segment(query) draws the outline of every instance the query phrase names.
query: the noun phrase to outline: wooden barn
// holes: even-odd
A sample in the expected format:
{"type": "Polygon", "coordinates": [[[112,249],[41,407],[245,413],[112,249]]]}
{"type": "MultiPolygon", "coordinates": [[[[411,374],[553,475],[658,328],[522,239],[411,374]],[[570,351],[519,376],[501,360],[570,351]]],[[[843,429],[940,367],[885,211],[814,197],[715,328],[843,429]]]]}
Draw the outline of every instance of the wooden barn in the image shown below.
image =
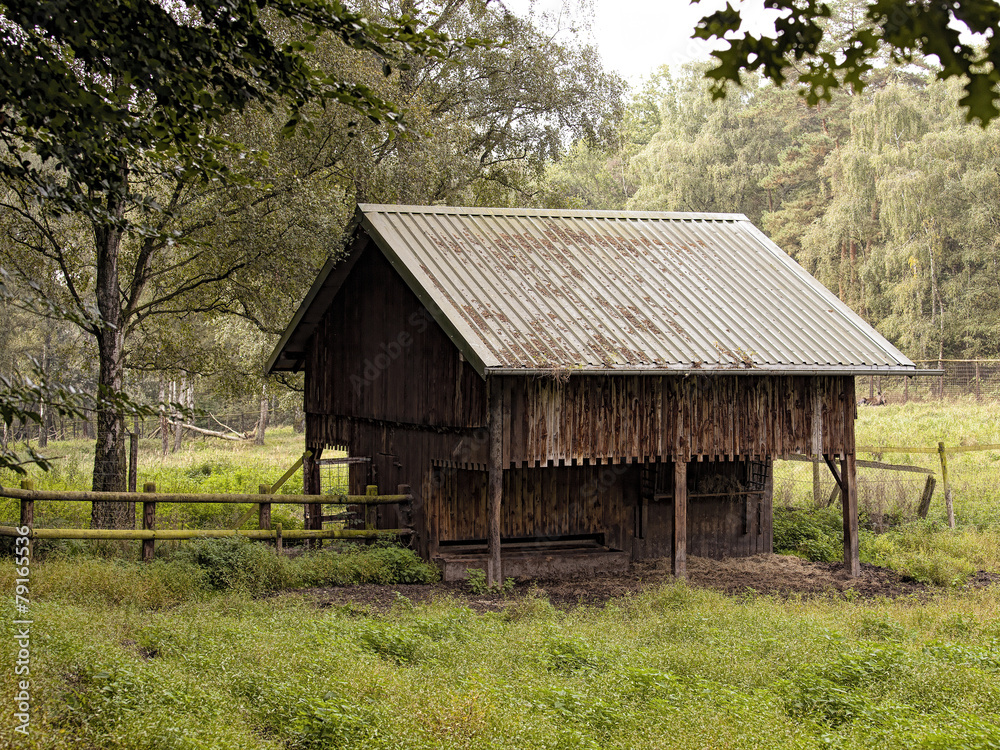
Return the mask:
{"type": "MultiPolygon", "coordinates": [[[[620,570],[636,560],[670,557],[675,574],[684,576],[686,555],[743,556],[772,550],[772,459],[789,454],[823,455],[844,493],[845,564],[858,573],[854,377],[873,373],[916,374],[916,366],[740,215],[360,205],[344,255],[325,266],[272,355],[267,371],[305,371],[306,445],[318,458],[324,449],[347,452],[352,494],[374,483],[390,493],[407,484],[415,497],[412,521],[416,549],[442,566],[447,578],[462,577],[469,566],[487,569],[492,580],[508,575],[553,576],[620,570]]],[[[307,492],[323,492],[315,462],[307,464],[307,492]]],[[[382,507],[377,525],[392,529],[400,523],[394,508],[382,507]]],[[[308,523],[315,529],[322,519],[313,511],[308,523]]]]}

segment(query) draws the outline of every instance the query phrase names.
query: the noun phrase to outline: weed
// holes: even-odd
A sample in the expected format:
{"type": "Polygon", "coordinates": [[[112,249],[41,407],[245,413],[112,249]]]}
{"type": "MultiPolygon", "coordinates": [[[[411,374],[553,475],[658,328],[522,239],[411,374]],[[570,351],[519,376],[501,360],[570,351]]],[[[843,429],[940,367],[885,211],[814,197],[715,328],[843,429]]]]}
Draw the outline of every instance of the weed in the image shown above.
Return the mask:
{"type": "Polygon", "coordinates": [[[485,571],[473,568],[468,570],[466,578],[466,582],[471,592],[476,595],[490,595],[506,597],[512,592],[516,584],[515,579],[511,577],[506,577],[502,583],[488,584],[485,571]]]}

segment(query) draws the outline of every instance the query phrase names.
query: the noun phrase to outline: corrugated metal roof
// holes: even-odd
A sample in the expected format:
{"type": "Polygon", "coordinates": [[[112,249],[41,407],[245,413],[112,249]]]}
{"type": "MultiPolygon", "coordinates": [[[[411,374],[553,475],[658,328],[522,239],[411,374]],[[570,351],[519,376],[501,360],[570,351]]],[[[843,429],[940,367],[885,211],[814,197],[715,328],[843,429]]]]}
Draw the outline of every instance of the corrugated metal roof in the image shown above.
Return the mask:
{"type": "MultiPolygon", "coordinates": [[[[716,214],[425,207],[361,204],[358,221],[468,359],[480,371],[648,372],[687,370],[726,372],[916,372],[915,365],[768,239],[741,214],[716,214]]],[[[268,363],[268,369],[290,369],[311,331],[302,330],[302,321],[317,320],[324,310],[305,310],[332,298],[343,279],[327,268],[319,279],[268,363]]]]}
{"type": "Polygon", "coordinates": [[[562,211],[361,205],[364,226],[411,285],[480,368],[511,370],[606,370],[747,369],[774,370],[834,368],[844,370],[915,368],[914,364],[821,285],[740,214],[707,214],[562,211]]]}

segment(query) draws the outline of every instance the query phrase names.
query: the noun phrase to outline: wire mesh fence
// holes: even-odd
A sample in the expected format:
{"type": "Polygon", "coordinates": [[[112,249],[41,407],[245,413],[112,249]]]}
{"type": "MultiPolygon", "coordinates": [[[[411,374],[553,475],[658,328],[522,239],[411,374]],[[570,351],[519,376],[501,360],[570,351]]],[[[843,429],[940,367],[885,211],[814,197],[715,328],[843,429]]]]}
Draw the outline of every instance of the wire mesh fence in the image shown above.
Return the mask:
{"type": "MultiPolygon", "coordinates": [[[[858,506],[866,526],[876,531],[881,531],[900,522],[917,518],[920,505],[927,487],[928,474],[857,466],[858,506]]],[[[840,507],[840,493],[837,484],[825,463],[813,464],[807,462],[776,460],[774,464],[774,506],[805,508],[840,507]]]]}
{"type": "Polygon", "coordinates": [[[860,403],[874,404],[887,403],[898,404],[912,402],[927,402],[965,399],[988,400],[1000,400],[1000,360],[990,359],[972,360],[914,360],[918,368],[943,370],[943,375],[913,377],[878,375],[860,376],[855,379],[857,399],[860,403]]]}

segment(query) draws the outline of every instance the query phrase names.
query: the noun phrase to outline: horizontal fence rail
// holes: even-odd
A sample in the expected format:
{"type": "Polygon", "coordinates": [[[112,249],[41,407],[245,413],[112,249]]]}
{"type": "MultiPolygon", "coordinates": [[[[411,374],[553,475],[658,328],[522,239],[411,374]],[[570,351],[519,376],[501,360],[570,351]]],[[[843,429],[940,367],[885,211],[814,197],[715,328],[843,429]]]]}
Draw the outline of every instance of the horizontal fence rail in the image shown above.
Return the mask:
{"type": "Polygon", "coordinates": [[[0,526],[0,537],[13,537],[26,536],[31,539],[83,539],[106,540],[183,540],[199,538],[219,538],[239,536],[260,540],[359,539],[391,538],[411,533],[411,529],[366,530],[325,529],[321,530],[291,529],[283,530],[275,523],[275,528],[268,530],[199,529],[141,530],[119,529],[36,529],[28,527],[28,534],[22,534],[20,527],[0,526]]]}
{"type": "MultiPolygon", "coordinates": [[[[947,521],[950,528],[955,528],[954,501],[947,463],[947,455],[1000,450],[1000,444],[985,444],[948,446],[942,441],[935,446],[856,446],[856,454],[864,453],[880,456],[884,454],[916,454],[937,455],[940,462],[940,476],[943,486],[947,521]]],[[[926,475],[927,479],[918,508],[918,516],[926,519],[936,482],[936,472],[929,468],[909,465],[893,464],[877,461],[857,460],[858,467],[900,472],[908,472],[926,475]]],[[[818,504],[820,500],[819,485],[819,474],[816,468],[822,459],[818,456],[794,455],[785,455],[782,460],[809,462],[814,464],[813,479],[814,491],[814,501],[818,504]]],[[[826,504],[831,505],[836,499],[839,488],[835,487],[826,504]]]]}
{"type": "MultiPolygon", "coordinates": [[[[155,541],[235,537],[274,541],[277,553],[281,555],[284,540],[308,540],[312,543],[327,539],[372,540],[396,538],[413,535],[412,528],[376,529],[371,526],[364,529],[282,529],[281,524],[271,525],[271,505],[276,504],[289,504],[315,507],[325,505],[372,506],[396,504],[406,507],[412,504],[414,498],[407,485],[399,485],[397,494],[379,495],[377,486],[369,485],[365,495],[272,494],[275,486],[261,484],[259,494],[221,494],[157,493],[153,483],[148,483],[143,493],[119,492],[71,492],[35,490],[27,479],[20,488],[0,487],[0,496],[20,501],[20,526],[0,526],[0,537],[26,537],[30,539],[134,540],[142,542],[141,561],[153,560],[155,541]],[[80,502],[143,503],[142,529],[92,529],[34,528],[34,502],[80,502]],[[155,529],[157,503],[176,503],[255,504],[258,510],[258,529],[155,529]]],[[[300,459],[278,483],[284,482],[303,463],[300,459]]],[[[241,517],[236,526],[242,525],[252,515],[253,508],[241,517]]],[[[320,517],[329,520],[335,517],[320,517]]]]}
{"type": "Polygon", "coordinates": [[[239,504],[252,503],[309,505],[324,504],[374,505],[405,503],[413,500],[412,494],[374,495],[317,495],[229,494],[158,493],[96,492],[69,492],[19,489],[0,486],[0,497],[24,500],[54,502],[126,502],[130,503],[147,501],[169,503],[220,503],[239,504]]]}

